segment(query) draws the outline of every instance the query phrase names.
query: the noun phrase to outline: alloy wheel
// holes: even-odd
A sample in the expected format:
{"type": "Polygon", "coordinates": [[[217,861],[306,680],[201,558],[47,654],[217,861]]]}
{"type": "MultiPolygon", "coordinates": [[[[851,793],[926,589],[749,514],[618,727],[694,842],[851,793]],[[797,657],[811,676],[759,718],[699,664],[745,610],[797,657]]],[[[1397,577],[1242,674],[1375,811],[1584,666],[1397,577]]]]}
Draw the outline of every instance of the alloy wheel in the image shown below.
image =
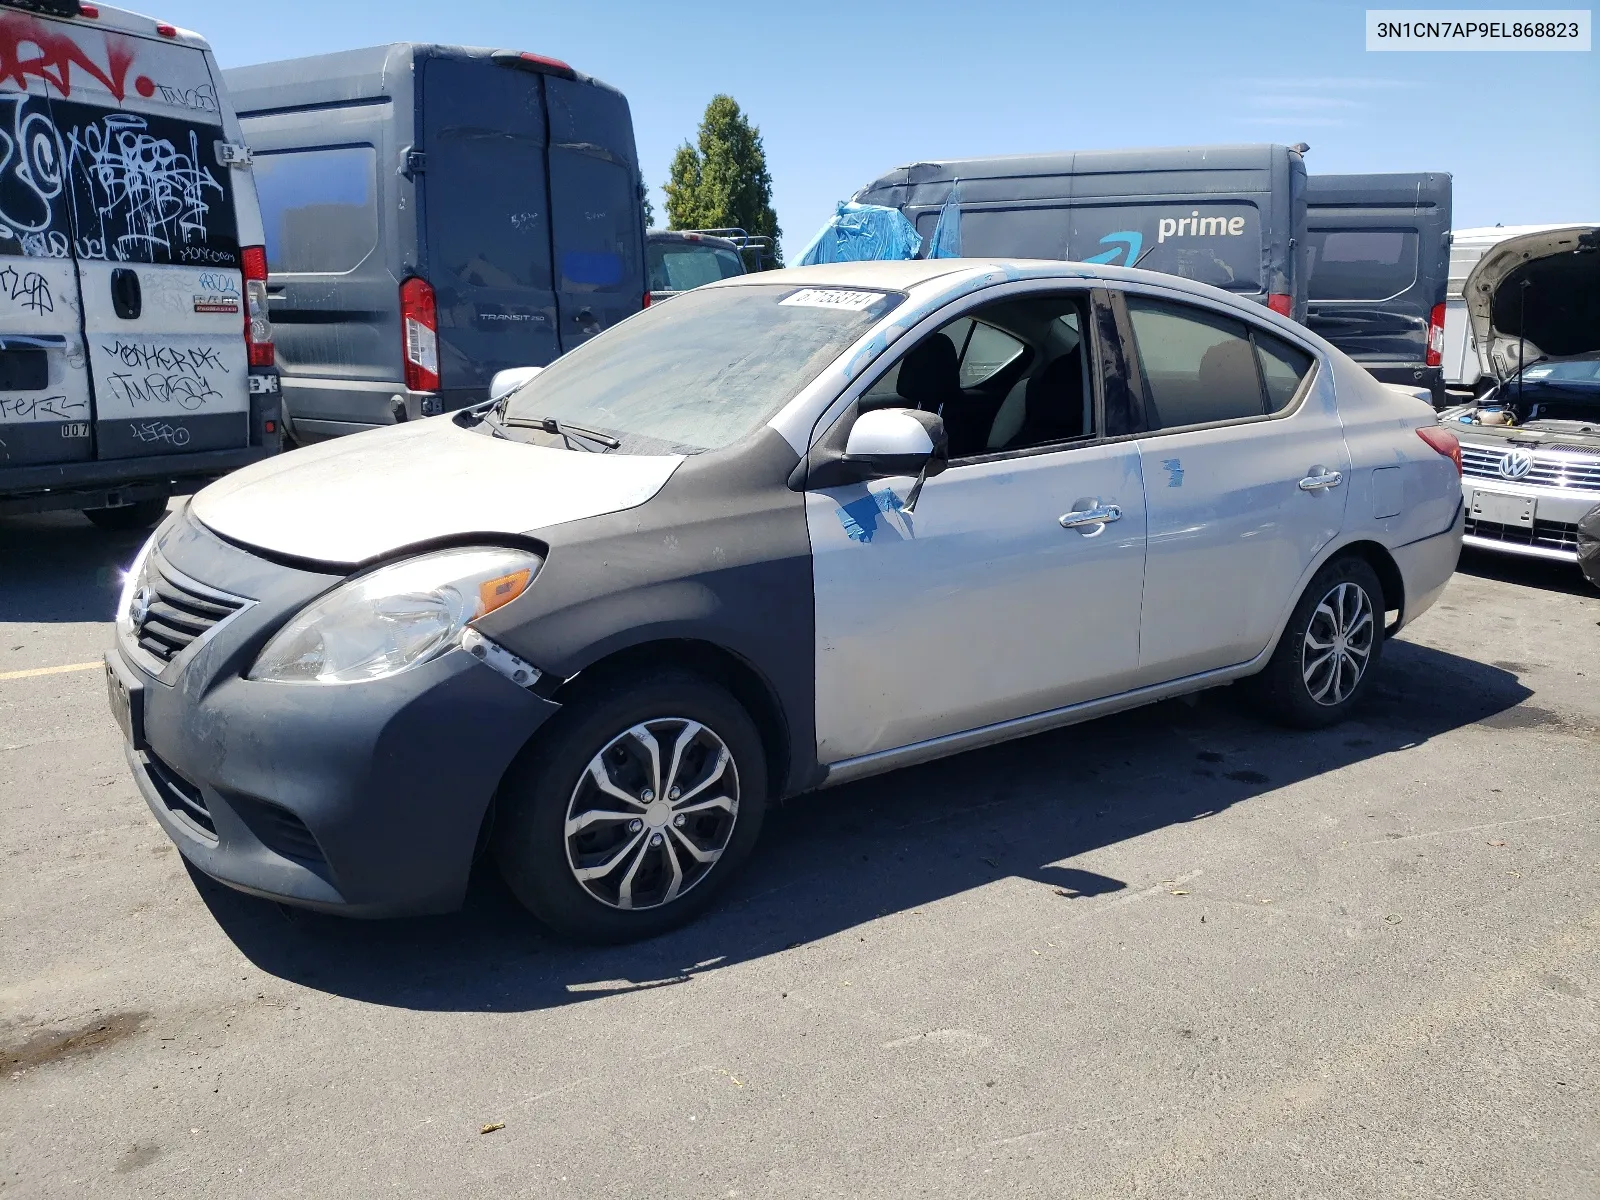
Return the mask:
{"type": "Polygon", "coordinates": [[[1335,585],[1317,605],[1305,632],[1301,659],[1302,675],[1307,691],[1316,703],[1330,707],[1343,703],[1356,689],[1370,661],[1377,628],[1372,599],[1358,583],[1346,581],[1335,585]]]}
{"type": "Polygon", "coordinates": [[[710,727],[686,717],[664,717],[636,724],[607,743],[589,762],[573,790],[566,813],[565,840],[568,864],[578,882],[595,899],[615,909],[640,910],[669,904],[705,879],[729,844],[739,812],[738,770],[726,743],[710,727]]]}

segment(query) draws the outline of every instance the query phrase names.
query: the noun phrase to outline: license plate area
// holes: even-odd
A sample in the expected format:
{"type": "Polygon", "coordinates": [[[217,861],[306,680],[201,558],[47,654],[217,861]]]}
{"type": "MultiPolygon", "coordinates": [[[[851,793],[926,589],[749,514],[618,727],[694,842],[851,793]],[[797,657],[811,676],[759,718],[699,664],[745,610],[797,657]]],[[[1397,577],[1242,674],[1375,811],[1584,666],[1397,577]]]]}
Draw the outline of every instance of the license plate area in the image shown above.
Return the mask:
{"type": "Polygon", "coordinates": [[[148,749],[144,734],[143,710],[144,692],[143,684],[126,676],[108,659],[106,663],[106,679],[109,703],[113,716],[126,739],[136,751],[148,749]]]}
{"type": "Polygon", "coordinates": [[[1469,512],[1474,519],[1489,523],[1528,529],[1533,528],[1536,505],[1536,498],[1529,496],[1480,490],[1473,490],[1469,512]]]}

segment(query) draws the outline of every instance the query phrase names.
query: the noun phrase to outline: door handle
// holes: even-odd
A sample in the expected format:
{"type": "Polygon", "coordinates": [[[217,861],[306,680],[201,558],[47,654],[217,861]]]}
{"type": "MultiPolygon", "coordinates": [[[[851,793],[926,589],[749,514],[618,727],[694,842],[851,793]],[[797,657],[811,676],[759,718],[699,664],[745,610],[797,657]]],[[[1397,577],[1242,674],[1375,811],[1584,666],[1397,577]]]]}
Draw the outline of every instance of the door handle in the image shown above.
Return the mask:
{"type": "Polygon", "coordinates": [[[1094,525],[1102,525],[1121,519],[1122,511],[1118,504],[1097,505],[1090,508],[1071,511],[1059,517],[1058,522],[1064,529],[1079,528],[1094,525]]]}
{"type": "Polygon", "coordinates": [[[119,267],[112,270],[110,282],[110,291],[114,313],[119,319],[128,320],[138,319],[142,311],[142,294],[138,273],[131,268],[119,267]]]}
{"type": "Polygon", "coordinates": [[[1312,473],[1299,481],[1298,486],[1300,490],[1310,492],[1339,486],[1342,481],[1342,474],[1337,471],[1329,471],[1319,466],[1311,469],[1312,473]]]}

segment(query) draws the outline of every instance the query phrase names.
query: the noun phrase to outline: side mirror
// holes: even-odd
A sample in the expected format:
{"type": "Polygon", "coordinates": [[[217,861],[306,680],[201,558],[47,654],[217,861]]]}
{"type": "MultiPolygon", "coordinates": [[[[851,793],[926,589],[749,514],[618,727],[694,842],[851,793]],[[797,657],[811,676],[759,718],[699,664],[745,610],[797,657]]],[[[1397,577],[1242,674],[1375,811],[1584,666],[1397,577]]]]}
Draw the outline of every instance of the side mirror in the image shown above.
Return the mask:
{"type": "Polygon", "coordinates": [[[935,414],[913,409],[880,409],[861,414],[851,428],[842,459],[843,463],[857,479],[903,475],[936,474],[944,470],[948,462],[948,442],[942,418],[935,414]]]}
{"type": "Polygon", "coordinates": [[[540,373],[545,368],[538,366],[526,366],[501,370],[492,377],[487,398],[491,401],[497,401],[519,388],[540,373]]]}

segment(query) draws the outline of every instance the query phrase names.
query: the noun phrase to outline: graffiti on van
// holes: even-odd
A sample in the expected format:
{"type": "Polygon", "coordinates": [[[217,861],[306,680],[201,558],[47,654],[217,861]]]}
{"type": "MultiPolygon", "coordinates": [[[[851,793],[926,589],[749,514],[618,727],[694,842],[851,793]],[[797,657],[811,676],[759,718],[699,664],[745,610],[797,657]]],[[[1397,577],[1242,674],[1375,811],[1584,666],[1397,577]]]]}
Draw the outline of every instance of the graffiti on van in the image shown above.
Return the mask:
{"type": "Polygon", "coordinates": [[[88,398],[70,398],[64,395],[36,396],[0,397],[0,420],[20,422],[55,420],[69,420],[86,414],[88,409],[88,398]]]}
{"type": "Polygon", "coordinates": [[[30,77],[40,80],[65,98],[71,96],[74,70],[80,71],[97,81],[119,102],[125,97],[127,75],[135,56],[130,40],[113,36],[105,37],[106,63],[104,67],[96,63],[81,44],[60,28],[28,15],[12,12],[0,16],[0,81],[11,82],[23,90],[28,89],[30,77]]]}
{"type": "Polygon", "coordinates": [[[37,314],[53,312],[55,306],[48,280],[40,272],[32,271],[20,273],[10,266],[0,269],[0,295],[25,311],[37,314]]]}
{"type": "Polygon", "coordinates": [[[28,97],[0,94],[0,251],[39,257],[65,257],[74,251],[82,259],[160,263],[198,260],[209,265],[233,265],[238,259],[226,180],[202,163],[198,131],[182,123],[64,103],[45,108],[28,97]],[[183,252],[197,248],[213,252],[198,258],[183,252]]]}
{"type": "Polygon", "coordinates": [[[216,347],[202,346],[181,349],[155,343],[115,339],[98,347],[106,357],[128,369],[121,372],[112,372],[105,378],[110,393],[131,408],[163,406],[195,412],[224,397],[213,381],[213,372],[229,373],[216,347]]]}

